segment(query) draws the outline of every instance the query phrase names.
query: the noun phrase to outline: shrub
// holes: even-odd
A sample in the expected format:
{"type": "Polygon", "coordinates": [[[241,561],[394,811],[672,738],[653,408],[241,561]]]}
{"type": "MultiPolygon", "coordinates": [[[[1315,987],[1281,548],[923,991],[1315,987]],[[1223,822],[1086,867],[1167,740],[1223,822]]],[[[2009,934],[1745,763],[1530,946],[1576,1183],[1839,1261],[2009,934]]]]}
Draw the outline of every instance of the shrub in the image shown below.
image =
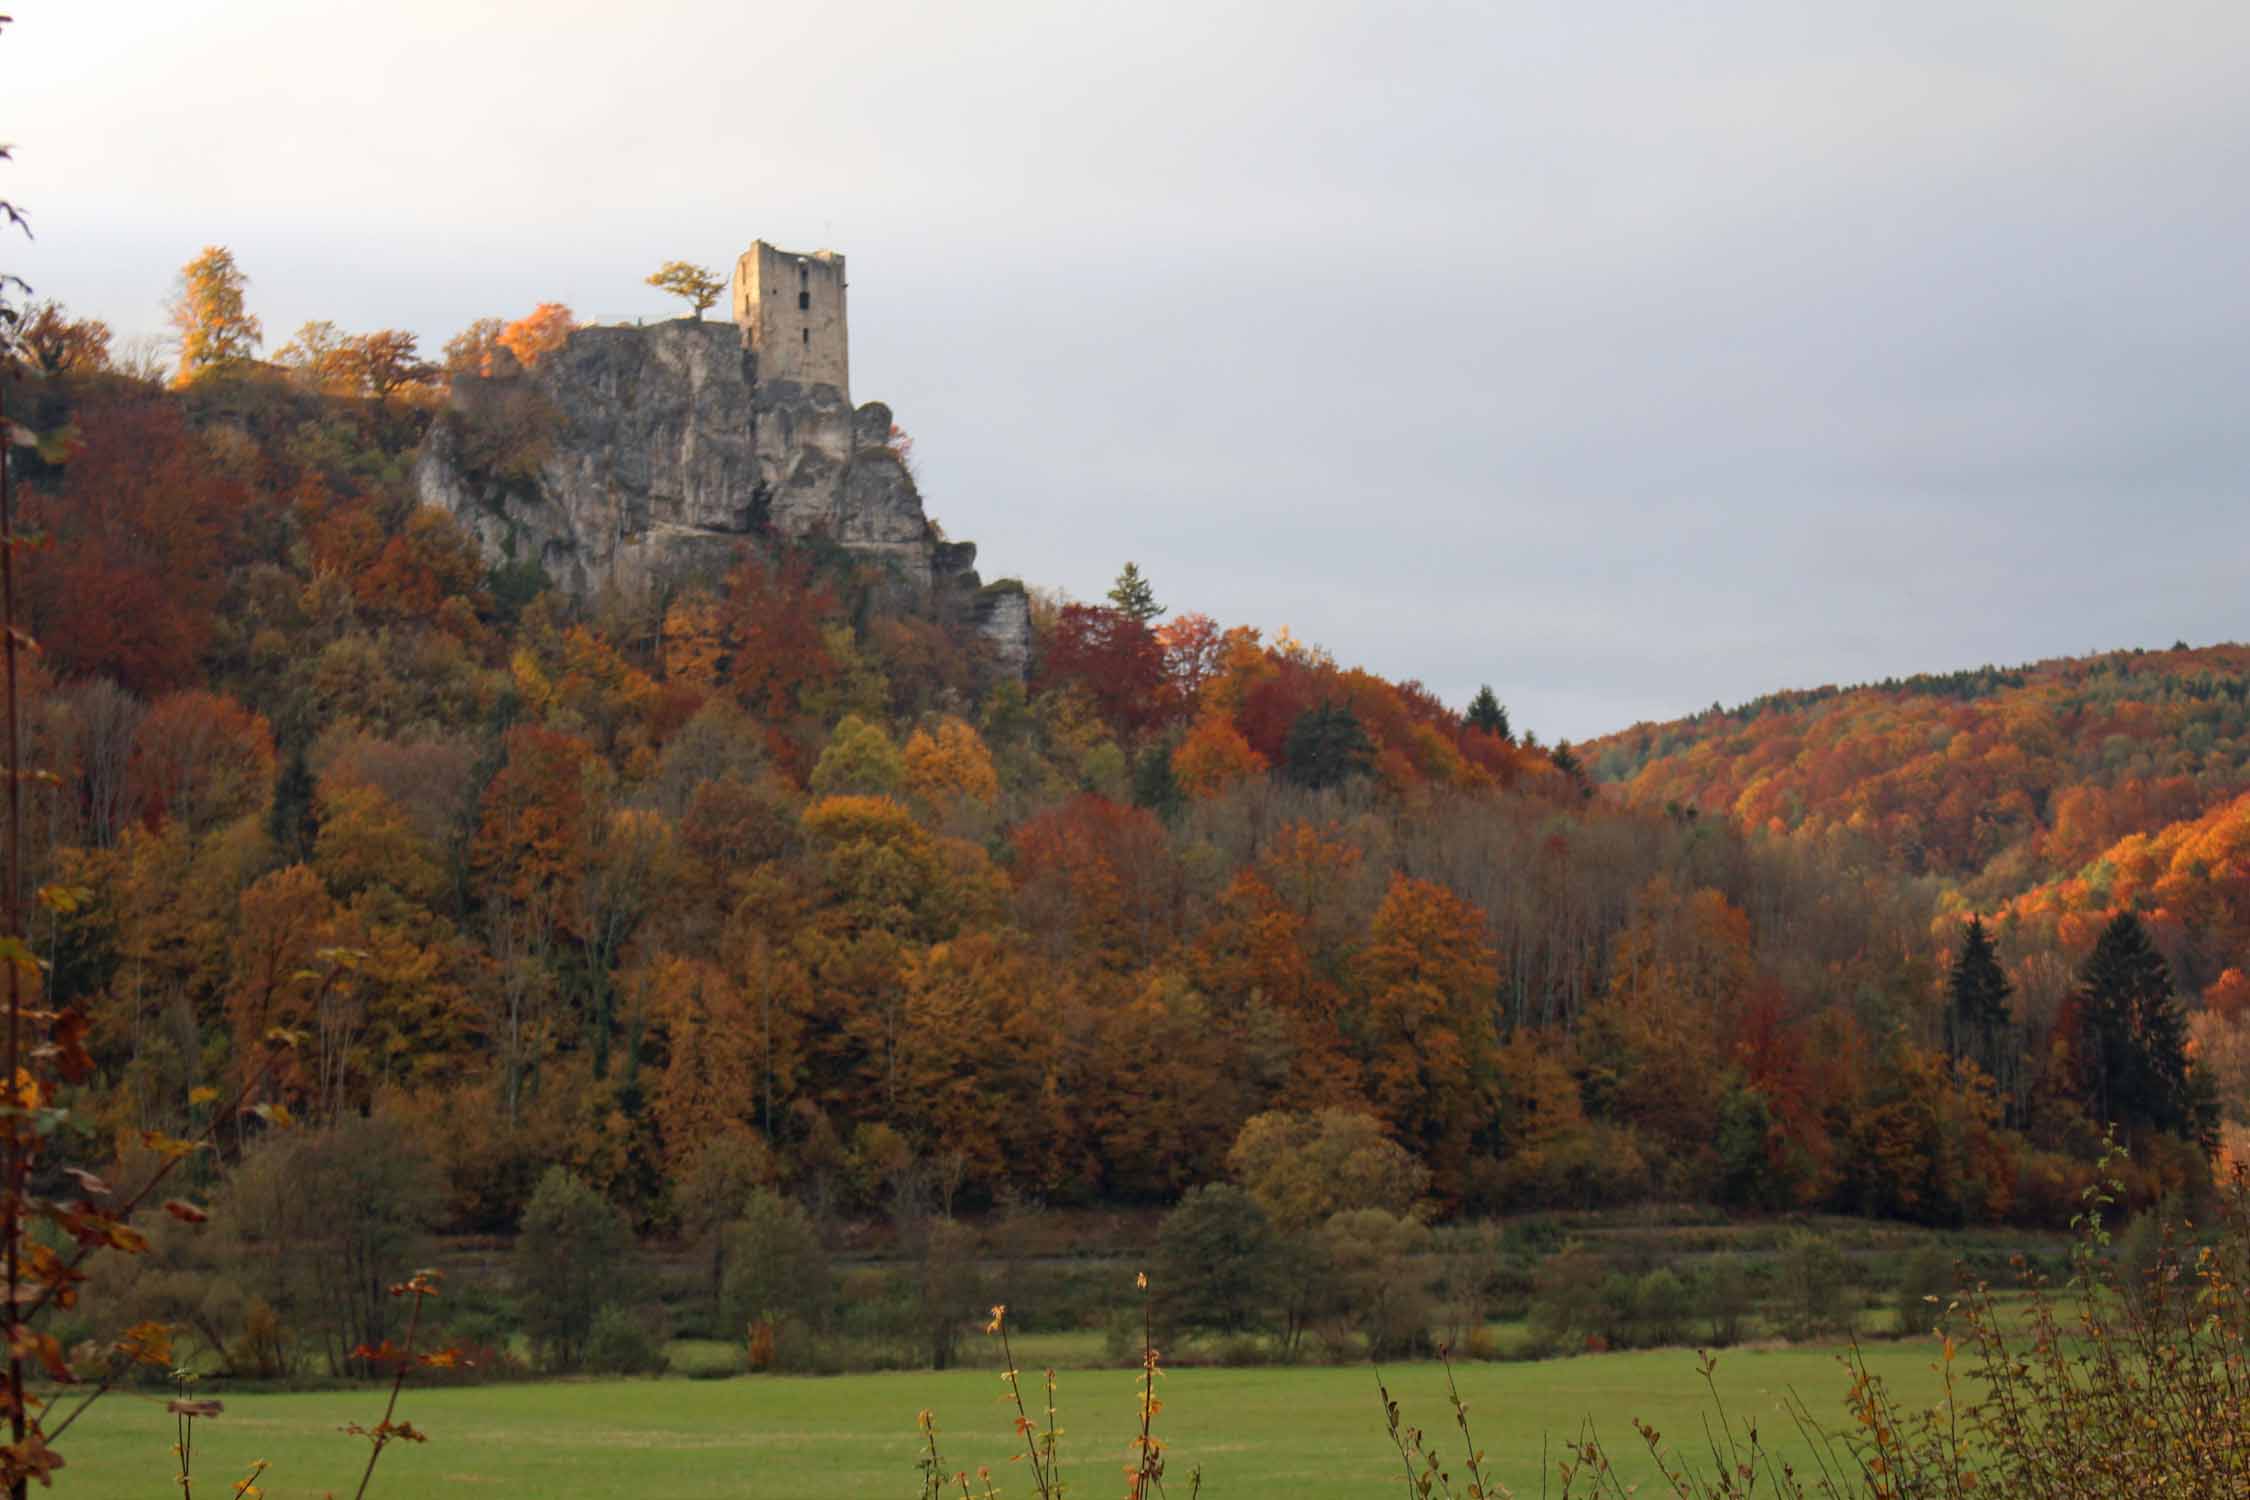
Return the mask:
{"type": "Polygon", "coordinates": [[[1534,1284],[1529,1319],[1534,1340],[1544,1349],[1558,1351],[1568,1346],[1572,1340],[1604,1332],[1603,1291],[1609,1273],[1600,1258],[1582,1248],[1573,1248],[1550,1257],[1541,1267],[1534,1284]]]}
{"type": "Polygon", "coordinates": [[[1941,1320],[1946,1300],[1955,1287],[1954,1262],[1940,1247],[1926,1245],[1914,1251],[1902,1266],[1894,1296],[1899,1336],[1910,1337],[1927,1333],[1941,1320]]]}
{"type": "Polygon", "coordinates": [[[1749,1270],[1740,1256],[1724,1252],[1707,1258],[1694,1280],[1695,1315],[1712,1347],[1724,1347],[1739,1342],[1755,1301],[1749,1270]]]}
{"type": "Polygon", "coordinates": [[[1339,1330],[1361,1334],[1370,1358],[1384,1358],[1421,1352],[1429,1343],[1429,1305],[1425,1289],[1409,1270],[1411,1259],[1423,1249],[1428,1232],[1420,1222],[1372,1208],[1336,1214],[1323,1229],[1320,1237],[1334,1265],[1339,1330]]]}
{"type": "Polygon", "coordinates": [[[1844,1255],[1828,1237],[1802,1230],[1791,1237],[1779,1256],[1779,1314],[1784,1334],[1794,1341],[1838,1331],[1849,1325],[1850,1307],[1845,1282],[1844,1255]]]}
{"type": "Polygon", "coordinates": [[[1660,1267],[1642,1276],[1633,1289],[1633,1316],[1639,1342],[1651,1345],[1673,1344],[1684,1340],[1695,1307],[1689,1285],[1670,1269],[1660,1267]]]}
{"type": "Polygon", "coordinates": [[[582,1365],[592,1372],[623,1375],[660,1374],[666,1367],[665,1345],[668,1333],[665,1315],[659,1306],[628,1307],[615,1302],[603,1304],[593,1318],[582,1365]]]}

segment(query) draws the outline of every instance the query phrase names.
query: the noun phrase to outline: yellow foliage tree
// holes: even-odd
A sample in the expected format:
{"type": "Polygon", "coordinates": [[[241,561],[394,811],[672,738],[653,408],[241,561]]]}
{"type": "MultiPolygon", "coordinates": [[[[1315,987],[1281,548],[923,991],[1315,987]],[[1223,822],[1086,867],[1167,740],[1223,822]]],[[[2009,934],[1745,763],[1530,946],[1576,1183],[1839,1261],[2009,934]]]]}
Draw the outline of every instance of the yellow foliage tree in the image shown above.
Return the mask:
{"type": "Polygon", "coordinates": [[[681,260],[673,260],[665,263],[646,279],[646,284],[689,302],[693,308],[693,316],[698,320],[726,291],[726,282],[710,270],[681,260]]]}
{"type": "Polygon", "coordinates": [[[964,799],[988,804],[998,796],[998,780],[990,752],[974,728],[959,719],[950,717],[940,720],[934,732],[918,729],[910,736],[904,750],[907,791],[930,805],[944,806],[964,799]]]}
{"type": "Polygon", "coordinates": [[[725,647],[722,619],[717,603],[704,595],[685,595],[673,602],[667,610],[661,634],[665,680],[705,693],[717,689],[725,647]]]}
{"type": "Polygon", "coordinates": [[[170,307],[170,319],[178,333],[180,350],[177,383],[186,384],[205,372],[221,370],[248,360],[263,341],[262,323],[247,312],[245,294],[247,280],[229,248],[211,245],[182,269],[178,290],[170,307]]]}

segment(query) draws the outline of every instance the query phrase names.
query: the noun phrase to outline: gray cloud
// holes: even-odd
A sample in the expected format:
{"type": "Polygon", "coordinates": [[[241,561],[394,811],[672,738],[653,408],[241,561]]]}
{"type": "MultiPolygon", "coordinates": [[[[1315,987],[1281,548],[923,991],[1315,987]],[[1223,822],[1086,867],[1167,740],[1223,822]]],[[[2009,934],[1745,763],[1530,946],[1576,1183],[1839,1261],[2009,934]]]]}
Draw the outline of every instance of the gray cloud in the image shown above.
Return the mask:
{"type": "Polygon", "coordinates": [[[855,394],[890,400],[916,435],[933,511],[999,570],[1095,596],[1131,556],[1172,606],[1295,631],[1377,671],[1420,678],[1458,703],[1485,679],[1541,734],[1580,736],[1769,689],[2125,645],[2244,636],[2246,429],[2236,413],[2250,368],[2250,103],[2236,83],[2250,12],[2223,3],[1319,4],[648,5],[403,3],[380,11],[244,0],[200,13],[154,3],[26,6],[11,33],[10,194],[34,211],[41,240],[12,258],[41,289],[127,329],[155,328],[172,271],[206,241],[235,247],[275,341],[306,317],[415,328],[434,344],[471,319],[561,297],[586,314],[664,313],[639,277],[675,254],[721,264],[752,236],[839,246],[853,258],[855,394]]]}

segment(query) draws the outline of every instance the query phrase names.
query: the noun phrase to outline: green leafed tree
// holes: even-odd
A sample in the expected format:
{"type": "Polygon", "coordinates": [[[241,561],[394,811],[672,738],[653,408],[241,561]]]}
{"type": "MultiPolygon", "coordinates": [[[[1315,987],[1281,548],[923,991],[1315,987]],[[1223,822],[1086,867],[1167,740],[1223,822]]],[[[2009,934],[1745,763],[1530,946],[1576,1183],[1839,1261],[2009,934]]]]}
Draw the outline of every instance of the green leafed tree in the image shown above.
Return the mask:
{"type": "Polygon", "coordinates": [[[647,284],[686,301],[693,307],[693,315],[697,320],[725,294],[727,282],[710,270],[681,260],[667,262],[645,279],[647,284]]]}
{"type": "Polygon", "coordinates": [[[263,342],[262,322],[246,310],[247,278],[229,248],[211,245],[182,269],[178,289],[169,311],[179,338],[178,380],[184,384],[203,374],[226,369],[249,359],[263,342]]]}
{"type": "Polygon", "coordinates": [[[515,1248],[515,1284],[521,1302],[524,1329],[542,1366],[569,1371],[582,1365],[598,1309],[614,1300],[632,1243],[631,1230],[622,1212],[580,1177],[562,1166],[553,1166],[543,1175],[526,1209],[515,1248]]]}
{"type": "Polygon", "coordinates": [[[1107,597],[1116,609],[1143,625],[1163,614],[1165,609],[1155,598],[1151,587],[1134,562],[1128,561],[1124,565],[1107,597]]]}
{"type": "Polygon", "coordinates": [[[751,1324],[792,1322],[817,1330],[828,1323],[832,1293],[829,1261],[812,1220],[802,1207],[763,1187],[753,1192],[741,1217],[729,1231],[722,1303],[731,1334],[745,1331],[751,1324]]]}
{"type": "Polygon", "coordinates": [[[810,787],[818,795],[874,794],[887,795],[897,792],[906,778],[903,754],[881,726],[849,713],[840,720],[811,772],[810,787]]]}
{"type": "Polygon", "coordinates": [[[1278,1235],[1259,1203],[1240,1187],[1221,1183],[1192,1188],[1162,1222],[1157,1235],[1155,1284],[1160,1310],[1169,1327],[1233,1334],[1257,1330],[1281,1296],[1278,1235]]]}

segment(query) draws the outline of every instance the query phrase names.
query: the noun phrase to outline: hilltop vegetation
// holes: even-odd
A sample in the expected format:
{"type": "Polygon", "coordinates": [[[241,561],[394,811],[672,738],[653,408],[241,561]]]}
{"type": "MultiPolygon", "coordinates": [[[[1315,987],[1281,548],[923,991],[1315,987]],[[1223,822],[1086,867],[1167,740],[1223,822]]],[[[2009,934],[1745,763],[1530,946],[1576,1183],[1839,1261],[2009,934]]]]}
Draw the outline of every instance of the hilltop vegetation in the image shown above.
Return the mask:
{"type": "MultiPolygon", "coordinates": [[[[88,1170],[204,1123],[215,1099],[246,1085],[298,1132],[238,1119],[192,1168],[219,1232],[163,1231],[154,1261],[113,1306],[193,1325],[218,1358],[349,1367],[386,1319],[331,1276],[431,1229],[505,1233],[562,1203],[589,1244],[613,1223],[714,1246],[716,1280],[738,1216],[802,1214],[812,1236],[884,1215],[939,1268],[952,1215],[1025,1204],[1163,1204],[1243,1171],[1244,1142],[1342,1113],[1411,1157],[1412,1202],[1316,1192],[1320,1215],[1260,1208],[1306,1277],[1437,1217],[1687,1199],[1746,1210],[1832,1209],[1941,1223],[2061,1221],[2114,1122],[2131,1141],[2135,1198],[2201,1187],[2214,1118],[2207,1075],[2188,1071],[2165,957],[2198,984],[2208,966],[2152,911],[2161,957],[2126,923],[2104,967],[2065,918],[2006,926],[1998,981],[1965,974],[1957,929],[1931,920],[1966,888],[1928,872],[1980,848],[1959,829],[2031,827],[2069,797],[2015,765],[2076,766],[2091,723],[2141,723],[2126,698],[2051,723],[1900,688],[1883,736],[1973,769],[1988,818],[1893,786],[1860,817],[1784,817],[1783,757],[1712,817],[1688,817],[1654,780],[1677,760],[1727,775],[1721,742],[1659,756],[1652,731],[1631,802],[1596,796],[1582,769],[1634,771],[1625,741],[1574,754],[1519,741],[1490,694],[1462,712],[1290,637],[1165,608],[1130,564],[1104,603],[1039,600],[1029,681],[998,668],[957,620],[904,606],[892,579],[828,541],[747,543],[722,581],[636,597],[565,598],[524,558],[492,565],[447,515],[416,507],[404,481],[444,371],[381,387],[323,364],[215,361],[166,387],[109,365],[92,334],[54,313],[84,351],[10,393],[44,430],[76,432],[67,462],[24,456],[25,511],[51,542],[25,565],[31,629],[45,649],[25,688],[31,759],[54,774],[30,794],[31,879],[69,894],[39,919],[53,1003],[87,1016],[93,1073],[68,1096],[98,1131],[67,1146],[88,1170]],[[1919,700],[1969,717],[1920,725],[1919,700]]],[[[2104,761],[2103,809],[2240,774],[2241,678],[2210,670],[2177,692],[2178,734],[2104,761]]],[[[2115,866],[2109,892],[2199,855],[2218,830],[2115,866]]],[[[1856,719],[1848,698],[1747,718],[1753,724],[1856,719]]],[[[553,1335],[565,1363],[592,1325],[553,1335]]]]}
{"type": "Polygon", "coordinates": [[[2221,645],[2101,656],[1776,695],[1661,725],[1642,724],[1583,747],[1594,776],[1643,805],[1674,805],[1728,817],[1747,828],[1815,840],[1849,836],[1904,873],[1941,876],[1982,910],[2044,882],[2078,874],[2120,840],[2190,820],[2250,790],[2250,646],[2221,645]]]}

